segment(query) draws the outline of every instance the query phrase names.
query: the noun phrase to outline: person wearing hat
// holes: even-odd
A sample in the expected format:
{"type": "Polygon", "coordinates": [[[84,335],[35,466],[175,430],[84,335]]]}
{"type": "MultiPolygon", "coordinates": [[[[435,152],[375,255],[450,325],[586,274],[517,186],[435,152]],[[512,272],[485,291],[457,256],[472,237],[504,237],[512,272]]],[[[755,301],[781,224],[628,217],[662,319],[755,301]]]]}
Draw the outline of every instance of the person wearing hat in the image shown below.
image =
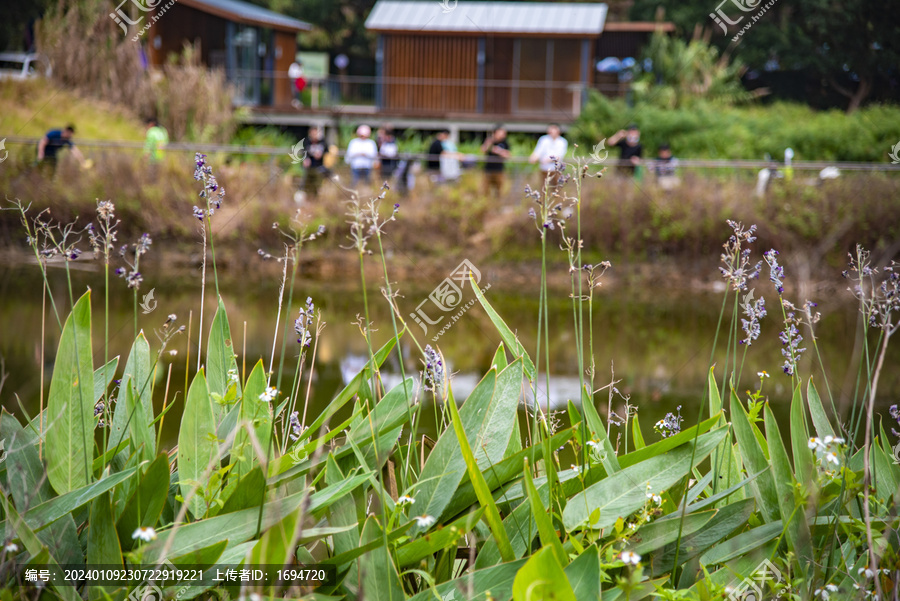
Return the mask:
{"type": "Polygon", "coordinates": [[[623,174],[634,176],[636,173],[636,168],[640,163],[643,149],[640,143],[640,130],[636,124],[630,124],[626,130],[620,130],[608,139],[609,147],[616,146],[620,149],[620,163],[619,168],[623,174]]]}
{"type": "Polygon", "coordinates": [[[378,149],[375,142],[371,138],[371,128],[366,125],[360,125],[357,129],[357,137],[350,141],[345,158],[351,170],[351,187],[355,189],[360,181],[370,184],[372,168],[378,165],[378,149]]]}

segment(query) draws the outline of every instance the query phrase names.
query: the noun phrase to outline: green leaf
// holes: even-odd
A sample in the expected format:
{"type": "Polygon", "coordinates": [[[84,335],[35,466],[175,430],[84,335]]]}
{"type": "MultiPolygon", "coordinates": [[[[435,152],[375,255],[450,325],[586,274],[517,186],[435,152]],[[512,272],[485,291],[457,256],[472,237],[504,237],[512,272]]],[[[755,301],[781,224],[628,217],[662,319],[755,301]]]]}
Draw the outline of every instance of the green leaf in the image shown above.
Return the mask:
{"type": "Polygon", "coordinates": [[[578,601],[600,601],[601,581],[601,574],[599,556],[599,551],[594,544],[586,549],[564,569],[565,574],[578,601]]]}
{"type": "Polygon", "coordinates": [[[103,478],[83,488],[55,497],[32,508],[23,517],[25,522],[32,530],[38,530],[74,511],[103,493],[112,489],[135,473],[137,466],[103,478]]]}
{"type": "Polygon", "coordinates": [[[270,404],[260,398],[267,388],[265,369],[261,359],[254,367],[246,382],[239,410],[239,426],[233,440],[231,451],[230,462],[234,464],[229,476],[229,483],[223,496],[229,497],[238,482],[252,470],[261,464],[261,458],[257,456],[258,451],[254,449],[248,429],[252,431],[263,453],[267,453],[269,449],[272,424],[272,414],[270,404]]]}
{"type": "Polygon", "coordinates": [[[592,437],[597,439],[601,445],[601,451],[600,453],[601,461],[608,474],[612,474],[618,472],[621,468],[615,451],[608,437],[607,429],[595,407],[592,396],[586,387],[582,389],[582,409],[584,413],[587,427],[591,433],[592,437]]]}
{"type": "Polygon", "coordinates": [[[783,523],[779,521],[768,523],[739,534],[712,547],[701,556],[700,561],[702,565],[713,565],[723,563],[752,552],[778,537],[783,532],[783,523]]]}
{"type": "Polygon", "coordinates": [[[816,430],[818,437],[823,438],[827,436],[834,436],[834,431],[819,395],[814,384],[812,376],[810,377],[807,389],[807,395],[808,403],[813,424],[816,430]]]}
{"type": "MultiPolygon", "coordinates": [[[[179,525],[176,529],[159,532],[157,540],[143,547],[144,555],[144,563],[154,563],[163,559],[160,555],[164,548],[169,547],[166,557],[177,557],[193,551],[199,550],[224,540],[228,540],[230,546],[247,541],[255,537],[257,533],[257,522],[260,513],[259,506],[248,509],[204,519],[193,523],[179,525]]],[[[268,529],[290,513],[297,509],[307,496],[307,491],[302,491],[281,499],[264,504],[262,530],[268,529]]],[[[314,528],[304,530],[304,534],[317,535],[323,531],[314,528]]]]}
{"type": "Polygon", "coordinates": [[[809,435],[800,385],[798,384],[794,391],[791,407],[790,426],[791,444],[797,479],[808,487],[817,475],[812,453],[808,446],[809,435]]]}
{"type": "Polygon", "coordinates": [[[188,506],[191,515],[199,519],[206,513],[207,505],[203,495],[211,477],[212,471],[218,468],[218,448],[214,413],[202,367],[192,382],[186,400],[179,432],[177,458],[181,494],[188,506]]]}
{"type": "Polygon", "coordinates": [[[491,363],[491,367],[497,367],[498,372],[504,370],[508,365],[508,363],[506,355],[505,348],[502,342],[501,342],[496,352],[495,353],[491,363]]]}
{"type": "Polygon", "coordinates": [[[698,434],[699,428],[699,435],[706,434],[719,420],[721,415],[716,415],[700,423],[699,426],[692,426],[675,435],[658,441],[650,445],[622,456],[618,458],[619,463],[623,468],[635,465],[650,458],[658,456],[666,452],[679,446],[693,441],[698,434]]]}
{"type": "Polygon", "coordinates": [[[624,469],[589,487],[569,500],[563,513],[563,522],[568,531],[583,526],[590,520],[589,527],[595,529],[606,528],[613,525],[619,517],[632,513],[645,504],[648,484],[652,492],[658,494],[683,479],[693,467],[706,458],[725,436],[728,428],[720,428],[697,438],[696,453],[692,444],[685,444],[663,455],[656,456],[624,469]]]}
{"type": "Polygon", "coordinates": [[[767,522],[775,521],[782,518],[775,483],[772,472],[768,469],[769,463],[760,446],[749,421],[749,417],[737,396],[732,389],[731,396],[731,416],[735,435],[744,465],[748,473],[760,473],[750,485],[757,499],[759,508],[767,522]]]}
{"type": "Polygon", "coordinates": [[[397,549],[396,556],[398,565],[402,567],[411,565],[445,548],[456,547],[460,539],[473,529],[484,513],[484,509],[480,508],[439,529],[429,532],[428,537],[419,537],[397,549]]]}
{"type": "Polygon", "coordinates": [[[552,522],[541,500],[532,478],[527,459],[526,458],[524,468],[523,487],[527,495],[538,531],[542,545],[551,548],[560,566],[567,566],[568,558],[563,548],[552,522]]]}
{"type": "Polygon", "coordinates": [[[167,453],[160,453],[147,469],[137,488],[125,506],[123,511],[116,523],[116,530],[125,550],[130,550],[133,546],[132,534],[138,527],[155,527],[164,507],[169,489],[170,481],[169,462],[167,453]]]}
{"type": "Polygon", "coordinates": [[[640,450],[646,446],[641,429],[639,424],[639,420],[636,414],[632,419],[632,429],[633,443],[635,450],[640,450]]]}
{"type": "MultiPolygon", "coordinates": [[[[218,307],[209,331],[206,355],[206,368],[208,376],[208,385],[209,393],[219,395],[224,398],[229,387],[228,378],[228,370],[237,371],[237,366],[233,343],[225,307],[221,297],[218,300],[218,307]]],[[[216,423],[224,416],[226,408],[216,403],[214,407],[216,423]]],[[[237,382],[237,396],[241,397],[240,382],[237,382]]]]}
{"type": "MultiPolygon", "coordinates": [[[[109,494],[105,493],[92,501],[88,526],[87,555],[87,565],[92,566],[106,565],[120,567],[124,565],[119,538],[113,518],[112,508],[109,494]]],[[[89,589],[90,599],[103,599],[102,587],[92,585],[89,589]]]]}
{"type": "MultiPolygon", "coordinates": [[[[21,540],[29,554],[33,557],[40,557],[42,563],[53,567],[58,573],[59,567],[53,555],[48,552],[48,548],[42,545],[37,536],[15,509],[8,501],[5,494],[0,491],[0,505],[16,533],[21,540]]],[[[55,584],[51,582],[50,586],[54,588],[58,595],[65,601],[82,601],[75,591],[74,587],[55,584]]]]}
{"type": "Polygon", "coordinates": [[[698,531],[710,522],[716,513],[716,509],[704,512],[688,513],[682,521],[680,511],[670,515],[663,519],[652,521],[641,526],[631,539],[631,550],[642,555],[661,548],[677,540],[679,536],[685,537],[698,531]]]}
{"type": "Polygon", "coordinates": [[[673,544],[667,545],[663,551],[654,554],[650,562],[652,575],[656,577],[673,569],[676,554],[680,565],[701,554],[713,545],[723,540],[734,531],[743,526],[754,511],[755,503],[754,499],[748,498],[731,504],[716,510],[716,514],[703,528],[691,535],[683,537],[679,545],[673,544]]]}
{"type": "Polygon", "coordinates": [[[90,290],[77,301],[66,320],[60,340],[49,391],[45,441],[45,454],[47,462],[47,476],[53,489],[60,495],[87,485],[93,477],[90,468],[93,459],[94,407],[94,392],[92,356],[90,290]]]}
{"type": "Polygon", "coordinates": [[[470,274],[470,282],[476,297],[497,330],[503,342],[515,358],[522,358],[524,368],[524,372],[529,381],[534,381],[536,372],[535,367],[527,352],[516,336],[490,304],[475,282],[472,274],[470,274]]]}
{"type": "Polygon", "coordinates": [[[221,514],[229,513],[254,506],[258,507],[261,495],[259,491],[267,486],[263,476],[261,467],[257,466],[239,481],[225,502],[221,510],[216,513],[221,514]]]}
{"type": "MultiPolygon", "coordinates": [[[[438,440],[427,459],[418,480],[418,486],[414,495],[416,500],[411,509],[411,515],[429,515],[439,518],[449,503],[462,480],[466,467],[454,432],[446,431],[438,440]]],[[[465,417],[469,426],[466,432],[466,437],[476,438],[481,424],[475,423],[474,418],[484,415],[486,408],[491,401],[496,383],[497,371],[491,368],[469,396],[462,408],[460,415],[465,417]]]]}
{"type": "Polygon", "coordinates": [[[265,532],[250,552],[247,564],[283,566],[292,562],[293,554],[299,534],[302,509],[298,508],[265,532]]]}
{"type": "Polygon", "coordinates": [[[94,402],[99,401],[106,392],[109,385],[115,376],[116,371],[120,357],[116,356],[105,365],[94,371],[94,402]]]}
{"type": "Polygon", "coordinates": [[[192,551],[176,557],[172,557],[167,560],[176,566],[191,566],[195,568],[199,566],[205,569],[214,566],[216,562],[222,555],[228,544],[228,540],[222,540],[208,546],[192,551]]]}
{"type": "MultiPolygon", "coordinates": [[[[328,514],[329,524],[333,526],[348,526],[352,529],[345,533],[333,537],[333,545],[334,555],[340,555],[350,551],[354,546],[358,545],[359,535],[356,498],[352,495],[345,495],[338,499],[329,507],[328,514]]],[[[328,485],[337,485],[344,481],[345,477],[333,456],[329,455],[327,459],[325,480],[328,485]]]]}
{"type": "Polygon", "coordinates": [[[139,402],[132,379],[122,383],[119,395],[119,401],[127,410],[131,417],[127,430],[130,437],[132,447],[141,461],[151,461],[155,452],[155,428],[152,423],[146,421],[146,413],[136,404],[139,402]]]}
{"type": "MultiPolygon", "coordinates": [[[[383,545],[365,554],[358,560],[358,569],[360,581],[360,597],[372,601],[400,601],[406,599],[400,579],[396,569],[386,548],[383,545]]],[[[369,517],[366,521],[360,539],[360,545],[365,544],[383,537],[383,533],[381,527],[374,517],[369,517]]]]}
{"type": "Polygon", "coordinates": [[[467,573],[456,579],[437,585],[436,590],[425,590],[411,598],[411,601],[435,601],[435,591],[443,601],[463,601],[469,599],[485,598],[485,594],[488,590],[494,599],[510,599],[512,595],[513,584],[517,573],[524,564],[526,560],[519,560],[467,573]]]}
{"type": "Polygon", "coordinates": [[[415,383],[411,377],[391,389],[374,407],[371,412],[359,415],[351,426],[347,441],[361,446],[367,469],[380,469],[385,463],[398,439],[402,425],[408,421],[410,414],[416,410],[414,389],[415,383]],[[375,441],[364,445],[362,446],[364,440],[375,441]]]}
{"type": "MultiPolygon", "coordinates": [[[[121,391],[127,389],[129,381],[134,383],[134,388],[139,399],[138,405],[144,413],[144,423],[153,423],[153,408],[149,393],[151,364],[149,344],[141,331],[135,339],[125,366],[119,389],[121,391]],[[146,399],[147,402],[140,402],[146,399]]],[[[113,410],[113,418],[110,426],[107,450],[113,449],[128,437],[127,432],[131,416],[129,414],[124,404],[117,403],[113,410]]]]}
{"type": "Polygon", "coordinates": [[[545,547],[533,555],[519,571],[515,578],[513,588],[513,601],[534,601],[538,599],[558,601],[577,601],[575,594],[567,577],[550,547],[545,547]]]}
{"type": "MultiPolygon", "coordinates": [[[[470,446],[462,420],[454,402],[449,402],[447,406],[450,410],[453,427],[456,434],[460,449],[467,468],[469,477],[473,485],[479,501],[485,509],[485,520],[490,528],[501,555],[504,561],[511,561],[515,559],[508,537],[504,528],[495,502],[481,472],[478,467],[475,457],[470,446]]],[[[514,364],[522,365],[518,361],[514,364]]],[[[520,377],[521,383],[521,371],[519,371],[520,377]]]]}

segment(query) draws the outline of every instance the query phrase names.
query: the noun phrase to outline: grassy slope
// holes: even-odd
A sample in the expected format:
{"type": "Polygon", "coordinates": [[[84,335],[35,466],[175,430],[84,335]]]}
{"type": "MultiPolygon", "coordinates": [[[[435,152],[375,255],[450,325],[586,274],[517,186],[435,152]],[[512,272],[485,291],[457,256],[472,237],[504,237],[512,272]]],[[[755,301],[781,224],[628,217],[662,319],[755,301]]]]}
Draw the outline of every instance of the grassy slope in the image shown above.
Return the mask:
{"type": "Polygon", "coordinates": [[[0,82],[0,136],[4,137],[9,135],[36,137],[43,135],[47,130],[62,127],[70,123],[76,126],[76,138],[106,140],[128,140],[139,141],[143,139],[144,129],[139,118],[120,107],[89,98],[83,98],[43,80],[35,80],[27,82],[0,82]]]}

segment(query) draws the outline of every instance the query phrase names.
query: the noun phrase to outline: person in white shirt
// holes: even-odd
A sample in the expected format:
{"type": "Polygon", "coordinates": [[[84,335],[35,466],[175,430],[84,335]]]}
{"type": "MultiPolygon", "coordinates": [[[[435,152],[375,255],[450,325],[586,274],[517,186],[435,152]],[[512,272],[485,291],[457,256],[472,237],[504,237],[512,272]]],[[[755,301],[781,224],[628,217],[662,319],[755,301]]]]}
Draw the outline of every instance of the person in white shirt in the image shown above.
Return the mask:
{"type": "Polygon", "coordinates": [[[346,153],[345,160],[351,168],[351,187],[355,189],[360,181],[369,184],[373,167],[377,167],[378,159],[378,150],[375,141],[370,138],[371,130],[368,125],[360,125],[357,130],[357,137],[350,141],[346,153]]]}
{"type": "Polygon", "coordinates": [[[549,177],[551,186],[556,186],[560,174],[556,167],[555,161],[562,162],[564,159],[568,149],[568,144],[565,138],[560,135],[560,127],[556,124],[550,124],[547,130],[547,134],[540,137],[534,150],[529,159],[530,164],[538,163],[542,174],[542,180],[549,177]]]}

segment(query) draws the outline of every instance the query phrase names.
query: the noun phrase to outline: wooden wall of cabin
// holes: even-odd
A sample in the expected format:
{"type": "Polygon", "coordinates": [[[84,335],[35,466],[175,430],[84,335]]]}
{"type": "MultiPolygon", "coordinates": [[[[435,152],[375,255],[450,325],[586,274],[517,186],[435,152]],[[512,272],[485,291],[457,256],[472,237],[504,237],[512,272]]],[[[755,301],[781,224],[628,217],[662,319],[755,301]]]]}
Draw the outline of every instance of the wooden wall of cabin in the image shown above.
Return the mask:
{"type": "Polygon", "coordinates": [[[170,54],[181,55],[185,42],[200,48],[202,64],[213,66],[225,66],[216,64],[220,55],[224,57],[226,32],[226,21],[218,17],[175,2],[166,12],[145,34],[148,59],[151,66],[159,67],[165,64],[170,54]]]}
{"type": "Polygon", "coordinates": [[[433,114],[454,113],[473,113],[477,111],[478,41],[477,37],[461,37],[389,34],[384,36],[383,76],[385,80],[383,89],[384,109],[412,113],[416,112],[433,114]]]}
{"type": "Polygon", "coordinates": [[[507,37],[486,37],[485,42],[485,65],[484,76],[485,80],[484,93],[484,112],[489,114],[506,115],[511,114],[511,105],[512,91],[511,84],[513,76],[513,38],[507,37]]]}
{"type": "Polygon", "coordinates": [[[289,106],[292,99],[293,92],[292,87],[293,83],[287,76],[288,69],[295,59],[296,53],[296,35],[288,32],[276,31],[274,37],[275,56],[274,65],[275,76],[273,105],[279,107],[289,106]]]}

